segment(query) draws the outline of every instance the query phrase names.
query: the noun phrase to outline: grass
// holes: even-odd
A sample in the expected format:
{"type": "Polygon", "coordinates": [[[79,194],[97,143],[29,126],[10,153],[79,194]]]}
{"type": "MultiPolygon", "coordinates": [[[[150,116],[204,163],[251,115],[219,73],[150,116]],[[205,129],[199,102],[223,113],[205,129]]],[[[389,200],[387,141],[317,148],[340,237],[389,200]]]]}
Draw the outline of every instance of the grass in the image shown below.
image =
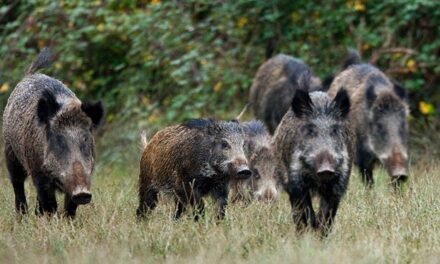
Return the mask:
{"type": "MultiPolygon", "coordinates": [[[[399,194],[393,193],[387,183],[388,178],[383,170],[377,171],[375,188],[369,192],[364,189],[357,174],[353,173],[347,194],[341,204],[333,231],[328,238],[322,240],[310,233],[297,238],[291,219],[287,195],[283,194],[279,201],[271,205],[254,202],[248,206],[241,204],[230,205],[227,210],[227,218],[218,225],[215,221],[215,207],[209,200],[206,217],[199,222],[195,222],[187,216],[178,221],[172,220],[174,205],[168,198],[162,197],[158,207],[148,221],[138,222],[135,217],[137,202],[136,188],[137,180],[137,159],[132,159],[124,165],[116,161],[99,163],[93,181],[93,199],[91,204],[79,207],[76,219],[72,221],[59,217],[36,217],[33,213],[21,219],[15,214],[13,192],[4,168],[0,171],[0,257],[1,263],[55,263],[61,261],[67,263],[94,263],[106,261],[112,263],[132,262],[137,263],[165,262],[170,263],[202,263],[206,262],[235,263],[271,263],[278,262],[301,263],[333,262],[350,263],[381,263],[385,262],[438,263],[440,259],[440,167],[435,164],[435,160],[420,161],[411,166],[411,178],[405,189],[399,194]]],[[[34,211],[36,200],[35,190],[28,178],[26,189],[30,210],[34,211]]],[[[60,194],[58,207],[62,207],[62,198],[60,194]]],[[[127,152],[137,152],[135,146],[127,152]]]]}

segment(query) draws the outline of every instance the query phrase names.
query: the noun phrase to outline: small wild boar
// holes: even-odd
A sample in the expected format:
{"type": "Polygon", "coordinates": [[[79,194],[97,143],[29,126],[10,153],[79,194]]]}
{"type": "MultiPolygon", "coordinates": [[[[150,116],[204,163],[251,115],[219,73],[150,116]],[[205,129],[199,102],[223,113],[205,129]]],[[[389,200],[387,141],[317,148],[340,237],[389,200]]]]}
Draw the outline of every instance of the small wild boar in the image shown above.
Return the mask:
{"type": "Polygon", "coordinates": [[[309,91],[315,91],[321,89],[321,83],[320,79],[314,76],[308,66],[300,60],[283,54],[279,54],[262,64],[258,70],[250,90],[250,101],[253,105],[253,111],[256,118],[263,121],[269,130],[270,134],[273,134],[277,126],[285,114],[289,109],[291,102],[296,90],[301,89],[309,89],[309,91]]]}
{"type": "Polygon", "coordinates": [[[378,69],[369,64],[362,63],[358,52],[351,51],[344,65],[348,68],[338,74],[334,80],[328,92],[330,96],[334,95],[343,87],[347,90],[353,105],[350,115],[350,120],[354,125],[356,136],[356,163],[359,168],[364,183],[368,186],[373,186],[373,168],[379,160],[384,166],[391,178],[391,182],[396,186],[407,179],[407,161],[408,157],[407,150],[408,128],[407,118],[409,111],[405,89],[398,84],[392,81],[378,69]]]}
{"type": "Polygon", "coordinates": [[[82,103],[69,88],[59,81],[46,75],[37,73],[39,69],[49,66],[52,58],[49,49],[44,49],[36,58],[24,78],[15,88],[8,99],[3,118],[3,130],[7,167],[14,190],[16,211],[22,213],[27,213],[28,209],[24,187],[24,182],[27,176],[30,175],[37,190],[37,202],[36,213],[40,215],[44,213],[51,214],[57,212],[57,205],[55,191],[60,190],[65,193],[65,212],[67,216],[74,217],[78,205],[90,203],[92,196],[90,190],[91,178],[95,163],[94,140],[92,133],[103,117],[104,111],[101,103],[82,103]]]}
{"type": "Polygon", "coordinates": [[[274,152],[278,162],[278,166],[281,170],[278,176],[289,196],[293,214],[293,219],[297,226],[297,230],[301,232],[307,226],[320,229],[324,235],[329,231],[334,220],[341,198],[346,191],[351,170],[353,153],[353,138],[350,125],[347,116],[350,110],[350,103],[346,90],[341,90],[333,100],[325,93],[319,91],[310,93],[298,89],[291,103],[291,108],[283,118],[274,135],[274,152]],[[320,199],[319,213],[316,218],[312,203],[312,195],[317,195],[320,199]]]}
{"type": "Polygon", "coordinates": [[[272,152],[271,137],[263,123],[257,120],[252,120],[252,121],[240,123],[243,128],[245,137],[244,150],[250,168],[252,172],[252,176],[248,179],[232,179],[230,184],[232,201],[241,200],[249,201],[254,198],[265,201],[269,201],[276,200],[278,196],[277,181],[275,174],[275,166],[276,164],[274,156],[272,152]]]}
{"type": "Polygon", "coordinates": [[[144,148],[140,163],[139,196],[139,206],[137,210],[138,217],[143,217],[156,207],[159,191],[173,193],[176,201],[175,219],[179,218],[189,204],[195,208],[195,219],[197,220],[199,215],[203,214],[204,206],[203,197],[209,194],[218,202],[218,219],[224,218],[229,192],[228,187],[231,177],[249,178],[251,174],[243,149],[244,140],[243,131],[238,122],[234,121],[218,121],[210,119],[194,119],[181,124],[162,129],[154,135],[144,148]]]}

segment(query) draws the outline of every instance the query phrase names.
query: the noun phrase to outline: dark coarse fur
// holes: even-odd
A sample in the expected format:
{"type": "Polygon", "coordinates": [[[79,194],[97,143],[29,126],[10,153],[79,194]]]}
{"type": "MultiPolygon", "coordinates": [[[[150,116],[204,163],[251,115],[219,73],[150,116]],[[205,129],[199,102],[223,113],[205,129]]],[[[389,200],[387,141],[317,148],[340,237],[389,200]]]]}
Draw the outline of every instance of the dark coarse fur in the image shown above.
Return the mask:
{"type": "Polygon", "coordinates": [[[300,60],[283,54],[280,54],[263,63],[258,70],[250,90],[250,101],[253,105],[253,111],[256,118],[263,121],[268,128],[270,133],[273,134],[277,126],[290,107],[290,103],[297,89],[302,89],[310,91],[315,91],[321,89],[321,83],[319,79],[313,75],[309,67],[300,60]]]}
{"type": "Polygon", "coordinates": [[[176,211],[175,218],[179,218],[188,205],[195,206],[196,219],[202,213],[204,207],[202,197],[209,194],[217,201],[219,207],[218,217],[223,218],[228,196],[228,186],[230,178],[234,176],[237,167],[244,166],[250,174],[243,151],[243,131],[237,121],[217,121],[210,119],[194,119],[181,124],[165,128],[156,133],[147,144],[143,152],[140,164],[139,197],[139,206],[137,210],[137,216],[142,217],[155,208],[159,191],[173,193],[176,199],[176,211]]]}
{"type": "Polygon", "coordinates": [[[347,53],[344,59],[340,69],[339,72],[326,76],[322,82],[322,89],[319,90],[325,92],[326,92],[330,89],[331,85],[334,80],[336,75],[345,70],[352,65],[362,63],[360,55],[357,50],[356,50],[352,48],[347,48],[347,53]]]}
{"type": "Polygon", "coordinates": [[[292,208],[294,222],[296,223],[298,231],[302,231],[305,227],[320,228],[323,234],[327,234],[331,227],[341,198],[347,189],[351,168],[353,153],[353,139],[351,127],[347,118],[350,107],[350,103],[347,94],[343,91],[333,100],[322,92],[314,92],[309,95],[306,91],[298,90],[292,102],[292,107],[283,118],[275,133],[273,141],[275,155],[277,162],[278,176],[289,196],[292,208]],[[316,218],[312,203],[312,194],[320,197],[320,211],[316,218]]]}
{"type": "Polygon", "coordinates": [[[277,199],[278,195],[277,180],[275,176],[275,166],[276,164],[272,150],[271,137],[264,124],[258,120],[253,120],[251,121],[241,123],[244,131],[245,139],[244,151],[249,163],[249,166],[252,172],[251,178],[243,180],[237,179],[232,179],[230,184],[232,201],[242,200],[249,201],[255,198],[265,201],[269,201],[277,199]]]}
{"type": "Polygon", "coordinates": [[[374,167],[378,162],[382,163],[390,176],[393,184],[397,185],[407,179],[407,147],[408,127],[407,118],[409,111],[405,90],[399,85],[391,80],[377,68],[369,64],[362,63],[358,53],[351,51],[348,56],[350,59],[343,62],[346,69],[338,74],[332,84],[328,92],[330,96],[334,96],[341,87],[346,88],[353,103],[353,110],[350,115],[350,119],[355,128],[357,141],[356,146],[356,163],[358,166],[364,182],[367,186],[373,186],[373,171],[374,167]]]}
{"type": "MultiPolygon", "coordinates": [[[[72,91],[59,81],[46,75],[37,73],[40,68],[49,66],[51,55],[49,50],[45,49],[38,56],[28,70],[27,74],[21,82],[17,84],[10,96],[3,115],[3,133],[7,166],[15,194],[16,212],[26,213],[28,209],[24,188],[24,182],[27,176],[30,175],[37,190],[38,201],[36,210],[37,214],[57,212],[57,204],[54,191],[58,189],[66,192],[65,206],[66,214],[74,217],[78,203],[71,201],[72,192],[78,187],[82,190],[90,187],[90,176],[92,172],[94,163],[94,141],[91,132],[93,127],[99,123],[103,114],[102,105],[98,103],[94,104],[82,104],[72,91]]],[[[76,200],[83,204],[92,197],[88,192],[85,196],[75,196],[76,200]]]]}

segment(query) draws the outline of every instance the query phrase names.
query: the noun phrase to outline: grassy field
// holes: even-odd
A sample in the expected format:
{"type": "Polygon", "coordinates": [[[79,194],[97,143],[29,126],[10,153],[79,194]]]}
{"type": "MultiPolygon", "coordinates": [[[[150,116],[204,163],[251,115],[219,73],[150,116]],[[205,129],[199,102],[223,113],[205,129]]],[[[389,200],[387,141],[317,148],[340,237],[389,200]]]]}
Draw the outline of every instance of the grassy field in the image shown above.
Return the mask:
{"type": "MultiPolygon", "coordinates": [[[[65,263],[95,263],[103,261],[118,263],[127,261],[135,263],[163,262],[194,263],[214,262],[227,263],[246,262],[272,263],[276,262],[307,263],[325,262],[360,263],[394,262],[413,263],[438,263],[440,259],[440,167],[435,164],[435,160],[427,162],[418,162],[410,168],[411,178],[406,188],[399,194],[393,193],[387,184],[388,180],[383,170],[378,171],[376,186],[371,192],[364,189],[357,174],[353,173],[347,194],[342,202],[333,231],[327,239],[321,240],[311,233],[297,238],[291,219],[287,195],[283,194],[278,203],[268,205],[255,202],[249,205],[235,204],[228,207],[226,220],[216,225],[214,214],[214,205],[208,201],[207,215],[204,219],[196,223],[187,216],[178,221],[171,220],[174,207],[168,198],[162,197],[158,208],[147,222],[138,222],[134,214],[137,204],[136,186],[138,169],[136,159],[122,166],[120,162],[99,163],[93,181],[93,199],[91,204],[79,208],[77,218],[71,221],[58,217],[50,219],[36,217],[33,213],[19,220],[14,211],[14,198],[12,188],[7,178],[2,155],[0,161],[2,165],[0,179],[0,263],[53,263],[61,261],[65,263]]],[[[34,211],[36,200],[35,190],[28,179],[26,188],[30,210],[34,211]]],[[[62,207],[61,194],[58,207],[62,207]]],[[[137,152],[134,147],[127,152],[137,152]]]]}

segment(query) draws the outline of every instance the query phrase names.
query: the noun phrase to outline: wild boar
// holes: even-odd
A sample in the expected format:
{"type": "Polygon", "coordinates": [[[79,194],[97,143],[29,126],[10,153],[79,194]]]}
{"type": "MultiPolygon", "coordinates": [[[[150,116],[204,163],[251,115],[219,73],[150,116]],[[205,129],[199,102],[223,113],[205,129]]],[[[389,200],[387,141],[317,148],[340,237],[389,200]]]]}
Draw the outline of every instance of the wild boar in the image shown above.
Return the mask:
{"type": "Polygon", "coordinates": [[[37,191],[37,202],[36,213],[40,215],[44,213],[51,214],[57,212],[57,205],[55,191],[59,190],[65,193],[65,212],[67,216],[75,216],[77,205],[90,203],[92,196],[90,191],[91,179],[95,161],[94,138],[92,133],[102,119],[104,112],[102,102],[82,103],[69,88],[59,81],[46,75],[37,73],[39,69],[49,66],[51,61],[51,54],[48,49],[44,49],[33,62],[23,80],[17,84],[9,98],[3,116],[3,132],[7,167],[14,190],[16,212],[27,213],[28,207],[25,194],[24,183],[27,176],[31,176],[37,191]]]}
{"type": "Polygon", "coordinates": [[[250,90],[250,101],[253,105],[253,111],[256,118],[263,121],[272,135],[285,113],[289,110],[291,102],[296,90],[301,89],[309,89],[309,92],[321,89],[321,83],[320,79],[314,76],[308,66],[300,60],[284,54],[279,54],[262,64],[258,70],[250,90]]]}
{"type": "Polygon", "coordinates": [[[391,183],[395,186],[407,180],[408,140],[408,124],[407,119],[409,111],[405,89],[395,82],[391,81],[385,74],[375,67],[369,64],[362,63],[358,53],[350,51],[349,59],[343,65],[348,68],[338,74],[334,80],[328,92],[330,96],[335,95],[343,86],[347,91],[353,104],[353,108],[349,117],[355,128],[356,138],[356,158],[355,162],[359,168],[363,180],[366,186],[372,186],[374,182],[373,177],[373,170],[378,161],[383,164],[391,179],[391,183]]]}
{"type": "Polygon", "coordinates": [[[243,128],[245,137],[244,150],[250,168],[252,172],[252,176],[248,179],[241,180],[239,179],[232,179],[230,184],[232,201],[241,200],[249,201],[255,198],[259,200],[268,201],[276,200],[278,196],[278,187],[277,180],[275,176],[275,168],[276,162],[272,150],[271,137],[263,123],[257,120],[252,120],[252,121],[240,123],[243,128]]]}
{"type": "Polygon", "coordinates": [[[293,215],[293,219],[300,233],[307,226],[320,230],[325,236],[330,230],[341,200],[347,188],[351,171],[353,152],[353,139],[352,130],[347,117],[350,110],[350,103],[346,90],[341,90],[333,100],[326,93],[318,91],[310,93],[298,89],[291,103],[291,108],[283,118],[274,135],[274,151],[278,166],[278,176],[289,196],[293,215]],[[320,199],[319,213],[316,218],[312,203],[312,195],[317,195],[320,199]]]}
{"type": "Polygon", "coordinates": [[[199,215],[203,214],[204,206],[203,197],[209,194],[217,201],[218,207],[217,218],[222,219],[225,214],[225,208],[228,202],[228,187],[231,177],[249,178],[251,174],[243,149],[244,140],[243,131],[238,122],[234,121],[219,121],[211,119],[194,119],[181,124],[165,128],[156,133],[145,146],[140,163],[139,190],[139,206],[137,210],[138,217],[144,217],[156,207],[159,192],[170,192],[174,194],[176,205],[175,219],[180,218],[185,209],[190,205],[194,207],[196,221],[199,215]]]}

